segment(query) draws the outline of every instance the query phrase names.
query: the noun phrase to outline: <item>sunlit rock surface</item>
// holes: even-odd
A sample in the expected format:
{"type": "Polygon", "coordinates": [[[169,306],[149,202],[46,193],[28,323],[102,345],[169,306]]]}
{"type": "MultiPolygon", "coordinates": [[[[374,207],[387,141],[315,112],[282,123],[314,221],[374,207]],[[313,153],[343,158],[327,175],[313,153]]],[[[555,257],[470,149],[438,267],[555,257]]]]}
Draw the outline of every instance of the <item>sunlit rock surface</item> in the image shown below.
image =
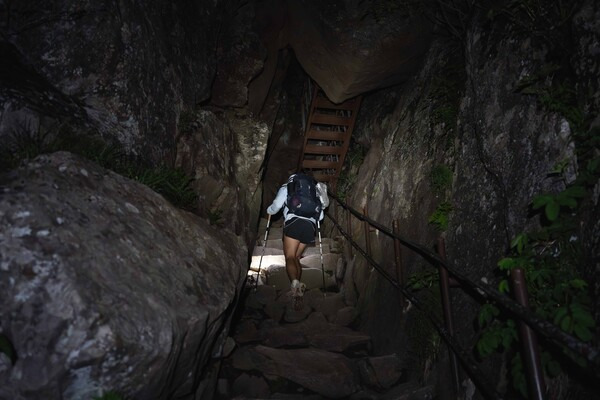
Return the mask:
{"type": "Polygon", "coordinates": [[[0,399],[90,399],[110,389],[130,398],[177,398],[196,395],[201,399],[210,366],[211,355],[218,354],[227,334],[230,312],[245,273],[246,249],[234,235],[211,226],[195,215],[177,209],[150,189],[67,153],[56,153],[39,157],[18,169],[0,177],[0,330],[15,346],[18,359],[14,365],[0,369],[0,399]]]}

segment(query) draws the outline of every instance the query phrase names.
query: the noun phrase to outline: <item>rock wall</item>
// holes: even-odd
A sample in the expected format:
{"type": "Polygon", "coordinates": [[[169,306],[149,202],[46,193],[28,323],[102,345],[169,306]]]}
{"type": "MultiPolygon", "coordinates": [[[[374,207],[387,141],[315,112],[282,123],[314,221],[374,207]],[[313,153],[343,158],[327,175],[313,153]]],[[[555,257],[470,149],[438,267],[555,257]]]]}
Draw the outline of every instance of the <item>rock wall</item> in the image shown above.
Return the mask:
{"type": "Polygon", "coordinates": [[[215,46],[222,10],[215,1],[201,5],[193,2],[160,3],[154,2],[106,1],[94,2],[80,0],[39,3],[35,1],[4,2],[0,7],[5,16],[0,24],[5,47],[10,47],[15,58],[6,60],[13,65],[18,58],[24,67],[18,68],[5,68],[0,79],[2,104],[0,123],[0,137],[7,134],[17,123],[32,124],[69,121],[90,127],[105,136],[118,139],[128,151],[142,154],[156,161],[174,159],[173,149],[179,114],[183,107],[206,100],[210,95],[210,86],[215,74],[215,46]],[[62,97],[69,101],[78,112],[51,112],[62,97]],[[31,96],[31,88],[46,95],[31,96]]]}
{"type": "Polygon", "coordinates": [[[211,225],[194,215],[177,209],[150,189],[67,153],[62,152],[40,157],[0,178],[0,331],[16,348],[17,362],[13,365],[3,362],[0,371],[0,399],[46,398],[87,399],[111,390],[129,398],[210,398],[215,382],[212,357],[218,357],[228,333],[229,320],[244,278],[247,249],[239,237],[211,225]]]}
{"type": "MultiPolygon", "coordinates": [[[[0,68],[0,144],[8,148],[23,137],[50,142],[64,129],[101,135],[110,142],[116,140],[126,153],[153,163],[182,168],[195,179],[193,185],[199,196],[198,213],[212,222],[230,229],[238,235],[246,235],[248,226],[259,221],[255,210],[260,202],[260,169],[276,108],[267,116],[254,116],[247,108],[250,81],[262,70],[266,53],[258,34],[254,32],[254,4],[192,2],[161,4],[154,2],[57,2],[40,5],[35,2],[25,1],[0,5],[7,17],[0,22],[4,40],[0,44],[3,62],[0,68]]],[[[272,75],[266,87],[276,86],[272,75]]],[[[260,107],[268,101],[263,97],[260,107]]]]}
{"type": "MultiPolygon", "coordinates": [[[[484,279],[492,284],[498,281],[496,262],[505,256],[515,234],[536,225],[538,220],[530,218],[528,207],[534,195],[564,189],[564,182],[546,178],[556,163],[566,159],[572,162],[566,180],[573,181],[576,158],[570,124],[560,112],[548,112],[536,97],[519,92],[518,87],[524,77],[532,76],[543,67],[549,56],[550,49],[539,41],[516,38],[505,31],[507,25],[493,25],[483,19],[465,31],[464,41],[460,43],[438,39],[432,44],[420,73],[405,84],[366,96],[360,112],[355,138],[367,151],[348,201],[359,210],[366,206],[371,217],[391,227],[391,219],[399,220],[400,233],[432,249],[439,232],[427,221],[443,201],[452,204],[445,236],[449,261],[475,280],[484,279]],[[450,172],[448,185],[437,189],[431,177],[440,165],[450,172]]],[[[360,295],[361,325],[373,338],[375,349],[381,353],[395,351],[414,361],[419,378],[431,376],[432,359],[445,356],[430,327],[420,326],[416,307],[410,307],[403,317],[398,313],[398,293],[359,256],[354,269],[354,283],[360,295]]],[[[566,56],[591,98],[585,104],[590,115],[597,115],[598,79],[590,77],[587,64],[594,72],[597,64],[597,25],[593,21],[598,9],[587,1],[573,17],[579,46],[566,56]]],[[[470,350],[478,338],[474,323],[480,304],[466,299],[456,288],[453,292],[455,323],[461,343],[470,350]]],[[[586,270],[597,265],[598,201],[596,196],[580,221],[593,234],[584,236],[591,261],[586,270]]],[[[370,233],[374,256],[391,275],[395,276],[392,241],[377,233],[370,233]]],[[[426,271],[435,271],[407,248],[402,256],[408,274],[418,277],[428,286],[426,271]]],[[[439,315],[439,294],[434,290],[430,297],[422,299],[426,307],[439,315]]],[[[359,243],[365,244],[363,225],[355,222],[352,233],[359,243]]],[[[496,364],[486,372],[496,379],[499,369],[496,364]]],[[[597,273],[589,273],[589,282],[598,281],[597,273]]],[[[507,382],[499,380],[499,390],[507,382]]]]}

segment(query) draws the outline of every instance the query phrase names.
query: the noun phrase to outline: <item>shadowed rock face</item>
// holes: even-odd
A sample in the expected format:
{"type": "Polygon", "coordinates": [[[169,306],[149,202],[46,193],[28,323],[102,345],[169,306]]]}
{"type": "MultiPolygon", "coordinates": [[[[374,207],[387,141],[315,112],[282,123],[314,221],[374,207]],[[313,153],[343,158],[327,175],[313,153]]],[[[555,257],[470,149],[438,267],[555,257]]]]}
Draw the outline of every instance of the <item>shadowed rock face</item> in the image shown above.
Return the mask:
{"type": "MultiPolygon", "coordinates": [[[[368,2],[306,0],[302,1],[290,0],[284,3],[278,2],[265,2],[270,9],[281,7],[287,8],[278,15],[285,15],[286,20],[282,27],[282,35],[276,35],[269,31],[265,35],[270,44],[276,42],[291,46],[304,70],[322,87],[331,101],[338,103],[364,93],[406,81],[420,65],[421,59],[429,47],[430,38],[430,27],[427,21],[406,9],[395,6],[389,11],[379,10],[375,5],[368,2]]],[[[279,26],[272,21],[277,12],[271,10],[270,13],[258,14],[259,26],[261,16],[269,20],[269,26],[279,26]]]]}
{"type": "MultiPolygon", "coordinates": [[[[117,138],[129,150],[140,152],[157,160],[171,150],[176,129],[177,117],[182,106],[208,99],[215,70],[214,45],[220,15],[214,2],[142,2],[89,1],[85,0],[44,2],[24,0],[0,5],[3,16],[0,22],[3,39],[9,42],[23,55],[22,60],[27,67],[44,78],[48,85],[83,108],[86,112],[76,117],[104,134],[117,138]]],[[[4,119],[0,124],[0,135],[17,120],[38,119],[40,115],[59,120],[52,108],[56,108],[56,94],[40,104],[39,96],[31,95],[29,88],[19,84],[9,92],[0,91],[0,100],[5,103],[4,119]]],[[[14,73],[0,76],[0,86],[22,82],[23,71],[8,71],[14,73]]]]}
{"type": "Polygon", "coordinates": [[[210,357],[222,343],[228,328],[230,307],[243,279],[246,249],[234,235],[210,226],[192,214],[176,209],[151,189],[64,152],[39,157],[20,168],[0,177],[0,331],[14,344],[18,359],[14,366],[4,367],[0,379],[0,399],[40,398],[49,399],[93,398],[103,390],[115,390],[130,398],[178,398],[192,395],[205,380],[210,357]]]}

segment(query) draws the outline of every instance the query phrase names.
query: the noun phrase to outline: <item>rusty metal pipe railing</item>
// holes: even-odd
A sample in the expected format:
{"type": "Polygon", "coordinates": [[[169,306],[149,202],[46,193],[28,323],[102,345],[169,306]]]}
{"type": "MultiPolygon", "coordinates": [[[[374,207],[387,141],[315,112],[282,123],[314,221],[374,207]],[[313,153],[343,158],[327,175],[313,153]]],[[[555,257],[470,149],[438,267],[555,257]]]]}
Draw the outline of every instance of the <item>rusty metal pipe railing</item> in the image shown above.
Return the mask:
{"type": "MultiPolygon", "coordinates": [[[[370,236],[370,226],[368,222],[364,221],[365,242],[365,247],[367,254],[371,255],[372,253],[371,243],[370,236]]],[[[368,209],[366,205],[364,208],[363,206],[363,214],[368,217],[368,209]]]]}
{"type": "MultiPolygon", "coordinates": [[[[402,260],[402,253],[401,244],[399,240],[393,237],[394,245],[395,264],[396,270],[396,279],[399,285],[403,287],[405,286],[405,275],[404,266],[402,260]]],[[[403,313],[405,305],[405,298],[400,290],[400,309],[403,313]]],[[[399,234],[399,225],[398,220],[393,220],[393,229],[394,233],[399,234]]]]}
{"type": "Polygon", "coordinates": [[[484,297],[491,300],[524,322],[538,333],[545,337],[555,344],[561,346],[565,346],[574,352],[582,356],[593,365],[593,375],[600,377],[600,350],[575,338],[549,322],[544,320],[489,285],[472,280],[465,274],[454,268],[424,246],[395,234],[379,223],[370,219],[340,200],[330,192],[329,196],[334,199],[344,208],[360,220],[366,221],[383,233],[391,237],[396,238],[404,245],[435,265],[442,264],[463,286],[477,291],[484,297]]]}
{"type": "MultiPolygon", "coordinates": [[[[352,223],[351,214],[349,210],[348,209],[346,213],[347,219],[347,226],[348,232],[352,233],[352,223]]],[[[350,246],[349,248],[349,252],[350,260],[352,257],[352,246],[350,246]]]]}
{"type": "MultiPolygon", "coordinates": [[[[539,353],[539,349],[535,332],[526,324],[519,322],[519,336],[521,340],[521,348],[525,370],[529,379],[527,379],[529,399],[536,400],[544,400],[546,391],[542,367],[539,353]]],[[[523,270],[519,268],[511,270],[510,278],[512,287],[516,301],[525,307],[529,307],[527,289],[525,275],[523,270]]]]}
{"type": "Polygon", "coordinates": [[[401,286],[352,239],[342,228],[335,218],[327,214],[330,219],[338,230],[358,252],[364,257],[367,262],[395,287],[400,290],[407,299],[417,308],[422,311],[425,316],[439,333],[441,338],[445,341],[454,354],[458,357],[464,369],[478,389],[479,389],[486,399],[502,399],[501,395],[494,389],[495,385],[485,379],[477,364],[472,358],[457,342],[443,326],[440,322],[435,319],[431,313],[427,312],[426,307],[404,287],[401,286]]]}
{"type": "MultiPolygon", "coordinates": [[[[454,335],[454,326],[452,314],[452,310],[450,292],[450,287],[448,271],[443,265],[439,264],[438,267],[440,283],[440,288],[442,303],[442,307],[445,326],[450,335],[454,335]]],[[[458,394],[460,390],[460,381],[458,363],[456,356],[452,351],[449,351],[451,373],[455,391],[455,394],[458,394]]],[[[446,260],[445,244],[444,239],[440,237],[437,244],[438,253],[443,260],[446,260]]]]}

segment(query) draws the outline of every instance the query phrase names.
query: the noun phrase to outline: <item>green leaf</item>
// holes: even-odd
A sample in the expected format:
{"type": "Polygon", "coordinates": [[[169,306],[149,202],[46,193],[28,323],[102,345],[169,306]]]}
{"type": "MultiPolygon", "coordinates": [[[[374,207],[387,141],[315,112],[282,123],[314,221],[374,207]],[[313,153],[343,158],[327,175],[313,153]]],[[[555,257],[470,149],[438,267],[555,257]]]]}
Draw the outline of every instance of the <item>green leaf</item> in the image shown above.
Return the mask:
{"type": "Polygon", "coordinates": [[[596,322],[590,313],[586,311],[587,312],[580,313],[578,314],[577,319],[577,323],[580,325],[590,328],[594,326],[596,326],[596,322]]]}
{"type": "Polygon", "coordinates": [[[545,210],[545,214],[549,221],[555,221],[557,218],[559,214],[560,208],[560,206],[556,201],[552,200],[552,201],[546,204],[545,210]]]}
{"type": "Polygon", "coordinates": [[[562,330],[566,332],[571,333],[572,329],[571,326],[572,318],[570,315],[566,315],[561,321],[560,326],[562,330]]]}
{"type": "Polygon", "coordinates": [[[578,289],[582,289],[587,287],[587,283],[584,280],[580,279],[574,279],[570,281],[570,285],[574,288],[578,289]]]}
{"type": "Polygon", "coordinates": [[[504,279],[502,280],[501,280],[499,284],[498,289],[501,293],[509,293],[510,289],[509,288],[508,280],[504,279]]]}
{"type": "Polygon", "coordinates": [[[514,328],[515,327],[507,327],[503,329],[502,336],[502,344],[505,349],[509,349],[513,340],[516,336],[516,332],[514,328]]]}
{"type": "Polygon", "coordinates": [[[586,196],[586,191],[584,187],[582,186],[576,185],[578,186],[572,186],[566,189],[561,193],[563,193],[568,196],[578,198],[582,198],[586,196]]]}
{"type": "Polygon", "coordinates": [[[600,158],[595,158],[595,159],[588,161],[587,167],[587,171],[591,173],[593,173],[597,170],[600,165],[600,158]]]}
{"type": "Polygon", "coordinates": [[[502,270],[509,270],[513,269],[516,265],[516,262],[514,258],[507,257],[502,259],[498,262],[498,267],[502,270]]]}
{"type": "Polygon", "coordinates": [[[566,307],[560,307],[556,313],[554,317],[554,324],[560,324],[562,320],[568,313],[568,308],[566,307]]]}
{"type": "Polygon", "coordinates": [[[560,365],[557,361],[553,360],[552,360],[547,363],[546,368],[547,372],[550,377],[554,377],[559,375],[562,371],[560,365]]]}
{"type": "Polygon", "coordinates": [[[483,339],[480,339],[477,344],[477,349],[479,354],[484,357],[490,354],[489,348],[483,339]]]}
{"type": "Polygon", "coordinates": [[[491,322],[494,317],[500,314],[498,308],[493,305],[489,303],[485,303],[482,307],[479,313],[478,322],[479,322],[479,326],[482,327],[491,322]]]}
{"type": "Polygon", "coordinates": [[[573,328],[573,330],[576,336],[583,341],[586,342],[591,340],[593,335],[587,327],[581,325],[575,324],[573,328]]]}
{"type": "Polygon", "coordinates": [[[541,195],[535,197],[532,202],[532,207],[535,211],[536,210],[544,206],[553,200],[552,196],[546,195],[541,195]]]}
{"type": "Polygon", "coordinates": [[[10,359],[13,364],[15,363],[17,359],[17,355],[14,347],[12,343],[5,334],[0,334],[0,353],[4,353],[10,359]]]}
{"type": "Polygon", "coordinates": [[[558,195],[556,199],[561,206],[566,206],[572,209],[576,208],[577,206],[577,202],[575,198],[564,195],[564,192],[558,195]]]}

